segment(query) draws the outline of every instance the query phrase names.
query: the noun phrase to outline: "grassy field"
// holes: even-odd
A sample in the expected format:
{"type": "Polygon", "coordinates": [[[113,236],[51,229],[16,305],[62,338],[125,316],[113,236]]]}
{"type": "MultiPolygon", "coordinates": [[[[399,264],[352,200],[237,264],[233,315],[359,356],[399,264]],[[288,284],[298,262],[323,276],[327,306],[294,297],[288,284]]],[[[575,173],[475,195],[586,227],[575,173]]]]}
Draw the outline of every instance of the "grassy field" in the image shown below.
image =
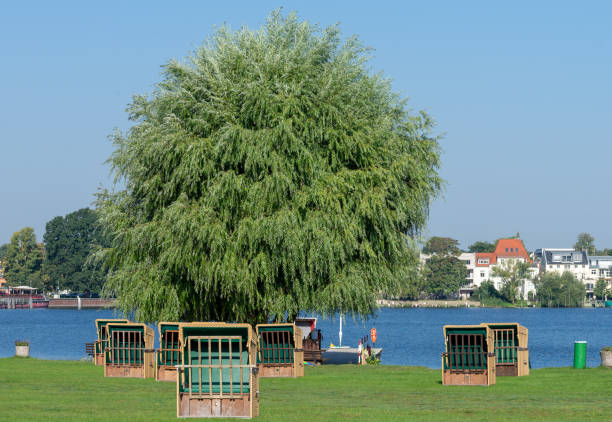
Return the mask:
{"type": "MultiPolygon", "coordinates": [[[[306,377],[299,379],[262,379],[260,386],[260,421],[332,421],[353,418],[369,421],[441,420],[445,421],[510,420],[612,420],[612,370],[601,368],[578,370],[567,368],[534,369],[529,377],[516,378],[498,377],[496,386],[487,387],[445,387],[441,385],[440,371],[416,367],[381,366],[376,367],[336,366],[306,367],[306,377]]],[[[151,380],[103,378],[103,369],[90,363],[73,361],[47,361],[34,359],[0,358],[0,420],[31,421],[38,420],[61,421],[176,421],[175,383],[161,383],[151,380]]]]}

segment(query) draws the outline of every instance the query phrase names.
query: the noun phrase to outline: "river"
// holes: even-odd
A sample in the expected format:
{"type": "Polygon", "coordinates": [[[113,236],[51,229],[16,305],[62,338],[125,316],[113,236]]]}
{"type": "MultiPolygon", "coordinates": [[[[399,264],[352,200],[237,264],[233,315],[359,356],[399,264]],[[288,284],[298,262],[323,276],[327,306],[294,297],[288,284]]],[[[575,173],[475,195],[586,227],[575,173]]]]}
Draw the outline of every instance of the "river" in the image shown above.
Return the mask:
{"type": "MultiPolygon", "coordinates": [[[[375,317],[364,323],[350,319],[343,321],[343,345],[356,346],[358,339],[369,333],[372,326],[377,329],[377,347],[383,347],[382,364],[421,366],[440,368],[443,347],[442,326],[446,324],[477,324],[483,322],[517,322],[529,328],[529,345],[531,365],[535,368],[572,366],[573,359],[573,343],[577,340],[586,340],[588,344],[587,366],[596,366],[600,364],[599,351],[603,346],[612,346],[612,308],[574,309],[519,308],[515,309],[479,308],[382,308],[375,317]]],[[[31,345],[31,355],[38,358],[75,360],[85,357],[84,342],[94,342],[96,336],[94,320],[98,318],[116,317],[111,310],[62,310],[37,309],[33,310],[0,310],[0,357],[14,356],[14,340],[29,340],[31,345]]],[[[322,329],[324,348],[330,343],[339,344],[338,333],[338,319],[318,320],[317,327],[322,329]]]]}

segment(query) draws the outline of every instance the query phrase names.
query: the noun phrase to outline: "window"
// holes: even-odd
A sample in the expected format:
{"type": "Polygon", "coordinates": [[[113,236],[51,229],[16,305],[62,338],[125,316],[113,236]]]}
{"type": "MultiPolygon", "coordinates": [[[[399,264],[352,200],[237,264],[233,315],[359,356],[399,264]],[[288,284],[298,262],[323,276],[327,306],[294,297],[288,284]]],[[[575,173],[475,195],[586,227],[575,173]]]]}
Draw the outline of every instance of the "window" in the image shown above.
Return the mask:
{"type": "Polygon", "coordinates": [[[600,269],[600,273],[599,271],[600,276],[604,276],[605,275],[605,271],[604,269],[600,269]]]}
{"type": "Polygon", "coordinates": [[[464,262],[466,265],[470,265],[471,261],[472,260],[464,260],[464,262]]]}
{"type": "Polygon", "coordinates": [[[489,264],[489,259],[478,259],[478,264],[489,264]]]}
{"type": "Polygon", "coordinates": [[[560,269],[560,265],[558,263],[557,265],[557,269],[560,269]]]}
{"type": "Polygon", "coordinates": [[[597,270],[593,269],[592,268],[591,273],[592,275],[596,275],[597,274],[597,270]]]}
{"type": "Polygon", "coordinates": [[[484,278],[485,276],[485,272],[480,271],[482,272],[480,272],[480,277],[484,278]]]}
{"type": "Polygon", "coordinates": [[[505,248],[505,251],[508,252],[508,248],[505,248]]]}
{"type": "Polygon", "coordinates": [[[569,270],[571,266],[572,265],[566,264],[565,263],[564,268],[567,270],[569,270]]]}

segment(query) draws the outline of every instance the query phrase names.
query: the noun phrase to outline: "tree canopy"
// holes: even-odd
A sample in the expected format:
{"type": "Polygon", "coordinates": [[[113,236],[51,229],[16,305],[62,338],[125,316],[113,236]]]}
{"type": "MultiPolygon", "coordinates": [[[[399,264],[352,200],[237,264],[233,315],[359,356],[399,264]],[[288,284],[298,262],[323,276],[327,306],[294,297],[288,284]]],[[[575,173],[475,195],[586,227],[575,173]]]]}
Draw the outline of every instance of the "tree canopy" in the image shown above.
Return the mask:
{"type": "Polygon", "coordinates": [[[431,294],[434,298],[439,299],[444,298],[457,293],[462,286],[467,283],[466,279],[468,274],[467,268],[463,262],[454,256],[442,255],[435,255],[427,260],[424,273],[425,287],[426,291],[431,294]]]}
{"type": "Polygon", "coordinates": [[[48,275],[52,284],[57,287],[74,291],[88,291],[99,292],[103,284],[105,273],[85,263],[94,246],[106,246],[97,219],[96,212],[88,208],[84,208],[69,214],[64,217],[60,216],[54,218],[46,224],[46,231],[43,238],[45,243],[47,254],[47,260],[45,264],[45,271],[48,275]]]}
{"type": "Polygon", "coordinates": [[[570,272],[565,272],[561,275],[555,272],[552,272],[543,274],[536,284],[537,297],[542,307],[578,307],[582,306],[586,293],[586,289],[583,283],[579,280],[570,272]]]}
{"type": "Polygon", "coordinates": [[[468,247],[468,251],[474,253],[482,253],[484,252],[491,253],[495,251],[496,244],[486,241],[477,241],[468,247]]]}
{"type": "Polygon", "coordinates": [[[494,266],[492,270],[492,276],[501,278],[503,285],[500,292],[502,297],[506,300],[514,304],[519,294],[519,289],[529,277],[529,269],[530,263],[512,260],[502,262],[501,265],[494,266]]]}
{"type": "Polygon", "coordinates": [[[435,236],[428,239],[428,240],[422,250],[423,253],[428,254],[438,254],[457,255],[461,252],[458,246],[459,243],[458,240],[446,237],[439,237],[435,236]]]}
{"type": "Polygon", "coordinates": [[[588,255],[594,255],[596,252],[595,243],[594,245],[595,240],[593,236],[588,233],[581,233],[577,236],[577,240],[574,246],[574,250],[586,251],[588,255]]]}
{"type": "Polygon", "coordinates": [[[608,282],[604,279],[599,279],[596,283],[595,287],[594,288],[593,293],[596,298],[600,300],[604,300],[608,297],[607,296],[611,294],[609,289],[608,288],[608,282]]]}
{"type": "Polygon", "coordinates": [[[101,218],[112,244],[98,255],[110,269],[105,290],[117,294],[119,306],[141,320],[217,320],[254,322],[295,317],[299,311],[315,311],[327,315],[337,311],[368,316],[376,309],[375,299],[380,292],[399,291],[417,274],[418,256],[411,240],[425,225],[430,204],[440,191],[438,141],[432,134],[433,121],[426,113],[407,110],[406,101],[391,90],[390,81],[368,70],[369,51],[354,37],[343,41],[336,26],[323,29],[275,11],[259,31],[219,29],[212,38],[183,62],[171,61],[164,66],[164,78],[152,95],[135,96],[128,112],[134,124],[128,132],[114,134],[115,151],[109,160],[115,175],[126,189],[98,194],[101,218]]]}
{"type": "Polygon", "coordinates": [[[44,280],[42,272],[42,265],[45,255],[44,245],[36,243],[36,237],[33,228],[26,227],[12,234],[11,240],[7,247],[2,263],[4,270],[4,274],[10,285],[29,285],[39,288],[43,288],[44,280]]]}

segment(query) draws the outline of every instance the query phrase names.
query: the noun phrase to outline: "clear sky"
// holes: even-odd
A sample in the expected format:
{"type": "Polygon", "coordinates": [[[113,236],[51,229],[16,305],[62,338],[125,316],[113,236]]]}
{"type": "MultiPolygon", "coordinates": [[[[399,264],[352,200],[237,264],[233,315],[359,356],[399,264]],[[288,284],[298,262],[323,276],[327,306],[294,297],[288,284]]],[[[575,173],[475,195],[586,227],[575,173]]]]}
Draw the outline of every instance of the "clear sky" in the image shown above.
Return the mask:
{"type": "Polygon", "coordinates": [[[103,163],[113,150],[107,138],[114,128],[126,129],[129,125],[125,109],[133,94],[150,92],[161,79],[160,66],[172,58],[181,59],[198,46],[217,25],[258,27],[271,10],[281,6],[323,26],[339,22],[344,35],[356,34],[376,52],[371,68],[393,79],[395,90],[410,98],[411,108],[426,110],[437,120],[443,151],[441,174],[447,181],[444,197],[434,203],[425,235],[449,236],[458,239],[464,247],[477,240],[490,240],[520,232],[528,248],[572,246],[579,231],[592,233],[599,248],[612,247],[612,192],[610,178],[612,158],[612,2],[515,1],[511,2],[433,1],[326,1],[299,2],[261,1],[192,1],[18,2],[4,3],[0,11],[0,243],[8,242],[13,231],[32,225],[41,240],[48,220],[90,205],[99,186],[111,187],[108,167],[103,163]]]}

